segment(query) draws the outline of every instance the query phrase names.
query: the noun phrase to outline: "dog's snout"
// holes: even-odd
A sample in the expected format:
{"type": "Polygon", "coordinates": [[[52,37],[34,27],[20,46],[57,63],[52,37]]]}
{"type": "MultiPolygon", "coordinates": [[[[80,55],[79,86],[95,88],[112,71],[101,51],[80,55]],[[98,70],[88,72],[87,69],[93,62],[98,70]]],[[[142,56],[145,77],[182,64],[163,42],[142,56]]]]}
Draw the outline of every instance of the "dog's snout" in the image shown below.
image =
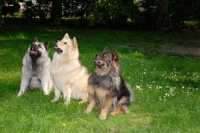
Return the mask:
{"type": "Polygon", "coordinates": [[[37,51],[38,50],[38,46],[37,45],[33,43],[34,44],[31,44],[30,50],[33,51],[37,51]]]}

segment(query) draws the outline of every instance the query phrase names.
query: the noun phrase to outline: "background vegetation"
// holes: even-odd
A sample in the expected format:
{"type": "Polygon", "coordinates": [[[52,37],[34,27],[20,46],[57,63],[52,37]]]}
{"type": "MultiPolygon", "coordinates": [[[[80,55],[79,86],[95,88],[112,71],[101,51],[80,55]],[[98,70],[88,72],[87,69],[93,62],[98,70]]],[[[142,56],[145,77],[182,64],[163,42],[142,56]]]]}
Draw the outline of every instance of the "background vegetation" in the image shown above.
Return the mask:
{"type": "Polygon", "coordinates": [[[0,132],[51,132],[72,132],[77,133],[99,132],[103,133],[112,132],[120,132],[124,133],[133,132],[152,132],[169,133],[173,132],[190,133],[195,133],[200,131],[200,104],[199,93],[200,79],[199,41],[200,0],[145,0],[141,1],[137,0],[105,0],[107,1],[95,0],[36,0],[36,3],[29,1],[22,3],[25,9],[19,11],[19,2],[23,2],[23,0],[16,1],[12,0],[1,0],[0,9],[0,112],[0,132]],[[50,41],[49,54],[51,59],[55,50],[53,50],[55,40],[62,39],[65,33],[69,33],[71,38],[75,36],[78,41],[81,61],[87,67],[89,72],[93,72],[95,68],[93,64],[94,55],[102,51],[106,45],[111,49],[115,49],[119,52],[122,69],[122,74],[127,82],[132,86],[134,96],[134,100],[130,107],[131,114],[125,114],[114,117],[108,115],[107,120],[103,121],[98,118],[100,111],[99,109],[94,109],[91,114],[87,115],[83,113],[86,108],[87,103],[79,105],[77,100],[72,100],[69,106],[63,106],[63,99],[55,103],[50,102],[54,96],[54,91],[51,92],[49,96],[44,96],[41,90],[30,90],[20,97],[16,97],[20,87],[21,75],[22,59],[34,37],[37,37],[41,42],[50,41]]]}
{"type": "Polygon", "coordinates": [[[110,28],[115,29],[127,29],[131,30],[138,29],[162,30],[169,31],[173,29],[181,28],[186,27],[192,29],[199,28],[200,16],[199,10],[200,8],[200,0],[189,0],[191,1],[183,0],[104,0],[106,1],[98,0],[49,0],[51,1],[43,0],[35,0],[35,2],[29,1],[17,0],[1,0],[2,6],[2,13],[5,19],[10,16],[17,18],[26,18],[27,20],[19,20],[21,21],[25,21],[25,23],[30,23],[34,19],[38,19],[41,21],[32,23],[43,23],[47,24],[56,25],[64,23],[64,25],[71,27],[80,28],[101,28],[106,29],[110,28]],[[25,9],[21,9],[19,14],[19,1],[24,8],[25,9]]]}
{"type": "Polygon", "coordinates": [[[55,132],[86,133],[90,132],[95,133],[119,132],[123,133],[134,132],[138,133],[147,132],[174,133],[172,132],[191,133],[195,133],[200,131],[200,101],[199,97],[200,93],[199,89],[200,83],[200,61],[198,56],[186,55],[181,55],[174,53],[168,53],[158,50],[161,48],[173,48],[174,46],[199,47],[199,33],[183,32],[174,32],[167,34],[162,32],[142,31],[92,30],[77,30],[64,27],[24,26],[22,25],[16,26],[4,27],[0,34],[0,132],[32,132],[51,133],[55,132]],[[53,49],[55,40],[62,38],[67,31],[71,37],[76,37],[78,41],[81,61],[87,67],[89,72],[93,72],[95,68],[93,64],[94,55],[100,52],[106,45],[111,49],[115,49],[119,52],[122,69],[122,74],[127,82],[131,85],[134,93],[134,100],[130,106],[130,114],[125,114],[114,117],[108,115],[107,120],[103,121],[98,118],[100,110],[95,108],[89,115],[83,113],[86,108],[87,103],[79,105],[77,100],[72,100],[69,106],[64,106],[64,101],[61,100],[55,103],[50,102],[54,96],[54,91],[51,92],[49,96],[44,96],[42,90],[30,90],[20,97],[16,97],[20,87],[21,75],[22,59],[34,37],[37,37],[41,42],[49,41],[50,45],[49,50],[49,56],[52,58],[54,51],[53,49]]]}

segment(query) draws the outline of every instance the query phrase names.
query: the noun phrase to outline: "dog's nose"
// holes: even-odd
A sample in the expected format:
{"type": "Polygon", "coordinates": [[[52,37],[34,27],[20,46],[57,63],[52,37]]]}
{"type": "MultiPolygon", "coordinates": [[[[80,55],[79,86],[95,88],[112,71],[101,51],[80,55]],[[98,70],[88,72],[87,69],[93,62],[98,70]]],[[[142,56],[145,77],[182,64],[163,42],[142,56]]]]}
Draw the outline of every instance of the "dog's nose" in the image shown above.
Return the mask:
{"type": "Polygon", "coordinates": [[[58,40],[54,41],[56,42],[60,41],[58,40]]]}

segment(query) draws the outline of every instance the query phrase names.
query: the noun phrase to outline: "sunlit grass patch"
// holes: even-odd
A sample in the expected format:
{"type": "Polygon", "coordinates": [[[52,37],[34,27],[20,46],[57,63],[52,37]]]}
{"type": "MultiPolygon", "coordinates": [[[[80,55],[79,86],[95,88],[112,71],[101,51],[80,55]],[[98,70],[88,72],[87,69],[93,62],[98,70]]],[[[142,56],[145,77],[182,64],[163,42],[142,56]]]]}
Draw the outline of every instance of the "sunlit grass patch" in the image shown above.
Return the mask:
{"type": "Polygon", "coordinates": [[[149,48],[154,49],[161,47],[170,47],[174,45],[179,45],[184,44],[187,40],[198,41],[199,36],[195,34],[189,34],[175,33],[167,34],[160,32],[138,31],[121,31],[99,30],[75,30],[56,27],[22,27],[14,30],[9,29],[0,34],[0,114],[0,131],[5,132],[80,132],[84,133],[93,132],[100,132],[104,133],[109,132],[119,132],[123,133],[134,132],[186,132],[197,132],[200,130],[199,126],[200,120],[200,101],[199,97],[200,75],[200,60],[196,57],[190,56],[178,57],[174,58],[175,54],[161,54],[152,50],[144,51],[149,48]],[[102,51],[106,46],[112,49],[116,49],[119,53],[122,74],[126,82],[132,86],[134,99],[129,108],[130,114],[121,114],[114,117],[109,114],[106,121],[99,120],[100,109],[95,109],[88,115],[83,113],[88,103],[79,105],[77,100],[72,100],[69,106],[63,106],[63,99],[55,103],[50,102],[54,96],[54,91],[51,92],[49,96],[44,96],[42,90],[29,90],[20,97],[16,97],[20,87],[22,59],[34,37],[36,37],[41,41],[50,41],[49,54],[52,59],[54,51],[53,49],[55,40],[61,39],[65,33],[69,33],[70,37],[76,37],[79,45],[80,59],[87,68],[89,72],[93,72],[95,68],[93,62],[94,56],[102,51]]]}

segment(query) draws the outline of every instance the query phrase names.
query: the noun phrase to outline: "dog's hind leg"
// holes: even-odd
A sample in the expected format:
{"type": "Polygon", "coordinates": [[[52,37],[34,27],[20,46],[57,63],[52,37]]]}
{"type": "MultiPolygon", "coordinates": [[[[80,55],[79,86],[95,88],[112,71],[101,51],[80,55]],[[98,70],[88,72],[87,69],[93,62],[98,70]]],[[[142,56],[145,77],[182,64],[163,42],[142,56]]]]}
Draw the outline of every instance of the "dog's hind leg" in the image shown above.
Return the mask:
{"type": "Polygon", "coordinates": [[[58,90],[54,84],[54,89],[55,93],[54,100],[53,98],[52,102],[55,102],[59,100],[61,93],[61,91],[59,89],[58,90]]]}
{"type": "Polygon", "coordinates": [[[85,100],[82,100],[78,103],[81,104],[87,102],[87,99],[83,99],[85,100]]]}
{"type": "Polygon", "coordinates": [[[113,117],[114,116],[118,114],[127,113],[129,113],[128,107],[126,105],[122,105],[122,106],[117,107],[117,109],[110,113],[113,117]]]}
{"type": "Polygon", "coordinates": [[[87,90],[85,91],[79,92],[81,93],[80,98],[81,96],[81,101],[78,103],[80,104],[84,103],[88,101],[88,94],[87,90]]]}
{"type": "Polygon", "coordinates": [[[26,77],[23,76],[21,80],[20,91],[19,91],[17,96],[19,97],[20,96],[25,92],[29,84],[30,79],[26,77]]]}

